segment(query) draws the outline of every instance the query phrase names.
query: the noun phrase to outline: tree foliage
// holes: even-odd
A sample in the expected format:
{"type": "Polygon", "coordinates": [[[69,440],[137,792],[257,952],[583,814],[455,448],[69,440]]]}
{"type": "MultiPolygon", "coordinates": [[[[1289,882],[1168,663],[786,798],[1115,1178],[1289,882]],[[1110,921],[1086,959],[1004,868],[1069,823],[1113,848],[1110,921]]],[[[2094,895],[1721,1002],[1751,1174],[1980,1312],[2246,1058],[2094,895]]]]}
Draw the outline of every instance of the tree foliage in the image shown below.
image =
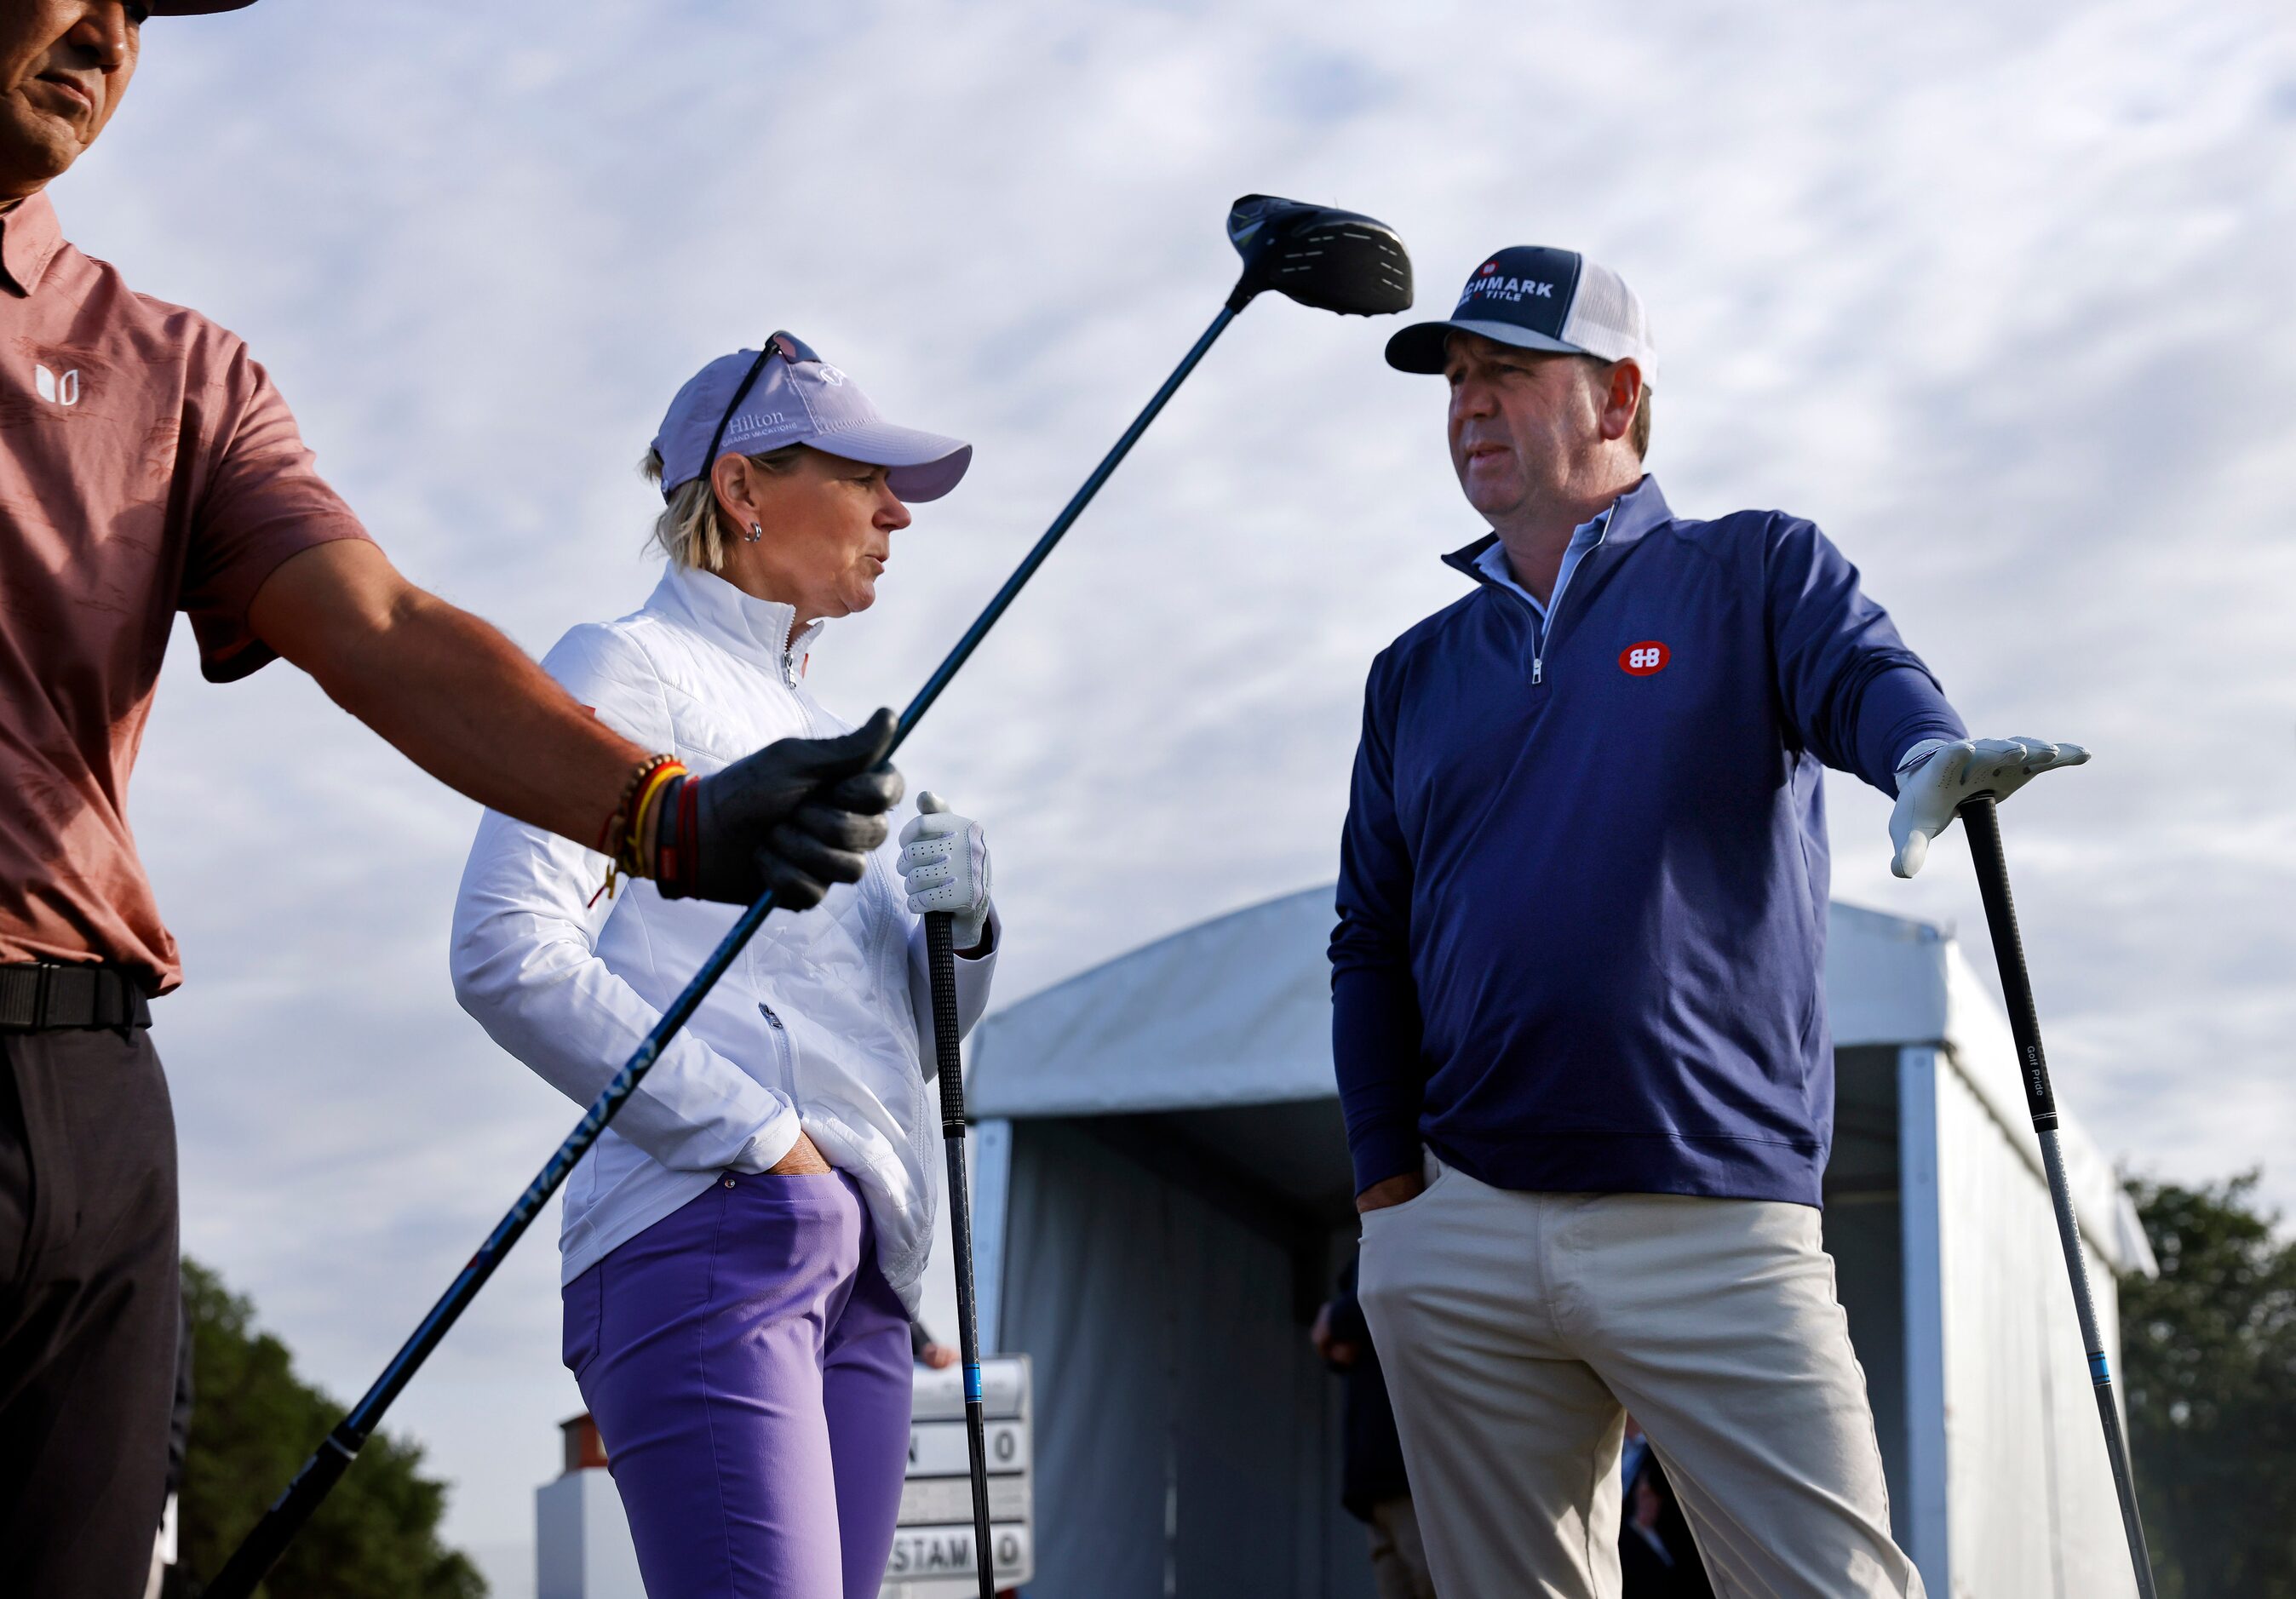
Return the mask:
{"type": "MultiPolygon", "coordinates": [[[[195,1399],[179,1501],[180,1568],[195,1582],[213,1576],[345,1408],[294,1376],[289,1349],[274,1336],[256,1330],[250,1301],[229,1292],[216,1274],[188,1259],[184,1264],[186,1309],[193,1325],[195,1399]]],[[[377,1434],[258,1591],[269,1599],[483,1599],[487,1586],[466,1557],[442,1546],[437,1532],[447,1502],[447,1485],[420,1474],[421,1447],[387,1434],[377,1434]]]]}
{"type": "Polygon", "coordinates": [[[2161,1269],[2158,1279],[2125,1281],[2120,1300],[2128,1412],[2140,1502],[2163,1599],[2296,1599],[2296,1246],[2275,1237],[2276,1218],[2257,1209],[2253,1171],[2222,1185],[2192,1188],[2132,1180],[2128,1185],[2161,1269]]]}

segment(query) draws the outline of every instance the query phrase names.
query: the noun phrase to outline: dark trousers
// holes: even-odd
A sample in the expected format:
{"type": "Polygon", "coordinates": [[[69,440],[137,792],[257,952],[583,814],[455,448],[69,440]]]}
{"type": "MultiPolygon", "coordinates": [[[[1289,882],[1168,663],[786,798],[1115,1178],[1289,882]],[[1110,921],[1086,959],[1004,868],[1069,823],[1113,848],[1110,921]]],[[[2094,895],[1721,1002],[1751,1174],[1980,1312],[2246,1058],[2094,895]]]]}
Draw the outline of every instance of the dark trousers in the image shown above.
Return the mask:
{"type": "Polygon", "coordinates": [[[0,1595],[55,1599],[133,1599],[144,1593],[164,1500],[180,1308],[176,1140],[170,1102],[158,1056],[144,1029],[0,1034],[0,1595]]]}

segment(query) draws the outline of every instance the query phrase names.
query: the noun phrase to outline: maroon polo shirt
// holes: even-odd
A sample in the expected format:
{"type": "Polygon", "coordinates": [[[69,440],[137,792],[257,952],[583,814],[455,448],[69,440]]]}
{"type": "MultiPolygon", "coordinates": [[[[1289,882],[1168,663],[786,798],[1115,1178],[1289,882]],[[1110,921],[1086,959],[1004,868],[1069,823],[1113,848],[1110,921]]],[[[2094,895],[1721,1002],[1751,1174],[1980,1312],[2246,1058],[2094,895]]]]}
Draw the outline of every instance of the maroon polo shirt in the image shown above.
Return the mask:
{"type": "Polygon", "coordinates": [[[0,961],[99,961],[126,967],[156,995],[181,980],[176,946],[161,921],[127,821],[127,786],[176,612],[190,614],[207,677],[222,682],[250,675],[274,657],[248,630],[246,610],[262,582],[286,559],[321,542],[367,537],[350,510],[319,477],[286,405],[240,339],[191,311],[133,292],[116,270],[63,241],[50,201],[37,193],[0,218],[0,961]]]}

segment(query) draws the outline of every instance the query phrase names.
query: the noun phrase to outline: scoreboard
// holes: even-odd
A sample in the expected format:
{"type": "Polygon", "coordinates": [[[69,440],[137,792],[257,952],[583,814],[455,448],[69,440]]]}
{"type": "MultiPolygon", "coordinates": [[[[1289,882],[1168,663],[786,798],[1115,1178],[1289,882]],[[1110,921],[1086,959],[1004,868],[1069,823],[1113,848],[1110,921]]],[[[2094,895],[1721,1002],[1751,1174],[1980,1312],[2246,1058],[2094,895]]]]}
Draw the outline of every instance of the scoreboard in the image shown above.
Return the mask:
{"type": "MultiPolygon", "coordinates": [[[[897,1533],[881,1599],[977,1599],[978,1585],[961,1367],[916,1370],[908,1461],[897,1533]]],[[[994,1570],[998,1588],[1017,1587],[1033,1576],[1030,1374],[1026,1355],[984,1357],[981,1365],[994,1570]]]]}

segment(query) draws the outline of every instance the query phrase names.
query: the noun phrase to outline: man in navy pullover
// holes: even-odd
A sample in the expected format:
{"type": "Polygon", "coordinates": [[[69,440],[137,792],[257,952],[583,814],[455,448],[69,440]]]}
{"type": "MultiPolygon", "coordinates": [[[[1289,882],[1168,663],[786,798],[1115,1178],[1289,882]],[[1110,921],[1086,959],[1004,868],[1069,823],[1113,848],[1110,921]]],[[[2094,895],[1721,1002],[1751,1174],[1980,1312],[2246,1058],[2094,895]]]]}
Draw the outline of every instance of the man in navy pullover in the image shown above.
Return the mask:
{"type": "Polygon", "coordinates": [[[1920,1595],[1921,1578],[1890,1538],[1883,1470],[1816,1210],[1833,1127],[1833,1065],[1822,984],[1829,867],[1821,772],[1831,765],[1897,795],[1895,870],[1909,877],[1960,800],[2087,757],[2031,740],[1975,742],[1841,554],[1811,523],[1775,511],[1681,518],[1643,471],[1656,359],[1640,303],[1619,276],[1570,251],[1515,247],[1476,269],[1451,320],[1407,327],[1387,346],[1391,365],[1447,378],[1450,454],[1468,500],[1493,531],[1446,559],[1477,586],[1383,652],[1372,669],[1344,843],[1332,951],[1335,1054],[1364,1224],[1360,1297],[1385,1358],[1438,1589],[1449,1599],[1615,1595],[1620,1431],[1628,1407],[1646,1429],[1691,1521],[1718,1592],[1833,1598],[1920,1595]]]}

